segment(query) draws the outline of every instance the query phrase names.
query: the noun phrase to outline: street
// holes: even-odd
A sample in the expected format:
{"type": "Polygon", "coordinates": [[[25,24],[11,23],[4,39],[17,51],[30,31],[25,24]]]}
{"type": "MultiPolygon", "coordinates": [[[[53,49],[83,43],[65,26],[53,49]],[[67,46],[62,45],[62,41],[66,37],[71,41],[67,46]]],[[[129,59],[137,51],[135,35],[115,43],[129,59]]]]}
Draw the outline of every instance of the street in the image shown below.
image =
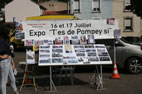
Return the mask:
{"type": "MultiPolygon", "coordinates": [[[[90,80],[94,72],[90,70],[91,71],[86,71],[85,68],[83,72],[81,71],[75,70],[74,84],[72,86],[70,80],[71,79],[66,79],[64,78],[62,79],[60,85],[58,82],[58,73],[56,78],[53,77],[53,80],[57,89],[57,91],[55,92],[48,92],[49,88],[49,74],[48,67],[38,67],[36,71],[36,83],[38,87],[36,92],[33,86],[26,86],[21,90],[20,94],[141,94],[142,90],[142,74],[125,74],[122,70],[118,70],[120,77],[120,79],[110,79],[112,73],[111,69],[106,70],[103,70],[103,80],[104,90],[96,90],[96,89],[95,85],[90,85],[90,80]]],[[[25,51],[17,51],[19,52],[15,52],[15,60],[18,73],[17,78],[16,76],[17,81],[16,82],[19,90],[22,83],[23,74],[24,72],[24,68],[19,65],[18,62],[25,61],[25,51]]],[[[12,89],[11,90],[9,83],[7,87],[8,94],[13,94],[12,89]]]]}

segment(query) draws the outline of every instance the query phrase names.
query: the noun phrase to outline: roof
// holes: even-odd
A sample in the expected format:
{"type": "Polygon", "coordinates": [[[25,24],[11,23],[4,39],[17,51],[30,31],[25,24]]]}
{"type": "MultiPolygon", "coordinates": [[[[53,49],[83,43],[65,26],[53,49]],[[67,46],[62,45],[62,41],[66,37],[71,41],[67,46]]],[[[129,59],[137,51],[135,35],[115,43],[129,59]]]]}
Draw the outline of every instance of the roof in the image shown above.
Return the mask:
{"type": "Polygon", "coordinates": [[[39,16],[27,17],[26,20],[61,20],[64,19],[62,20],[68,19],[72,19],[70,20],[77,19],[75,20],[79,19],[73,15],[49,15],[45,16],[39,16]]]}
{"type": "Polygon", "coordinates": [[[62,11],[47,11],[43,12],[43,15],[58,15],[56,14],[61,15],[65,14],[63,15],[67,14],[68,11],[66,10],[62,11]]]}

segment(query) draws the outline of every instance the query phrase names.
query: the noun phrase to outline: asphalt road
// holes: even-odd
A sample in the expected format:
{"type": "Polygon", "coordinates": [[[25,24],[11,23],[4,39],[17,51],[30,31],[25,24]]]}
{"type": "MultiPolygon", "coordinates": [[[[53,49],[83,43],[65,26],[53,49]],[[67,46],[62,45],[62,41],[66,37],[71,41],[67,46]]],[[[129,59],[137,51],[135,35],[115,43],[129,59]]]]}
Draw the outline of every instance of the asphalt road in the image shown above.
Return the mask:
{"type": "MultiPolygon", "coordinates": [[[[111,69],[106,70],[108,69],[103,70],[103,82],[104,90],[96,90],[96,86],[94,85],[90,85],[90,80],[94,72],[93,73],[93,69],[90,69],[90,71],[88,71],[88,67],[86,70],[83,66],[84,69],[75,70],[74,85],[71,85],[70,79],[68,78],[62,78],[61,83],[59,83],[59,76],[58,72],[57,74],[54,78],[53,76],[53,80],[57,89],[57,91],[55,92],[48,92],[49,90],[49,72],[48,67],[37,67],[36,70],[36,82],[38,86],[38,90],[36,91],[35,91],[33,86],[28,86],[24,87],[20,93],[21,94],[142,94],[142,73],[134,75],[130,74],[125,74],[122,70],[118,70],[120,77],[120,79],[110,79],[112,73],[111,69]]],[[[19,52],[15,52],[15,60],[18,73],[17,78],[16,76],[17,82],[18,90],[20,88],[22,81],[24,70],[24,69],[23,65],[18,64],[19,62],[24,61],[25,61],[25,51],[17,51],[19,52]]],[[[7,88],[8,94],[13,94],[12,90],[8,84],[7,88]]]]}

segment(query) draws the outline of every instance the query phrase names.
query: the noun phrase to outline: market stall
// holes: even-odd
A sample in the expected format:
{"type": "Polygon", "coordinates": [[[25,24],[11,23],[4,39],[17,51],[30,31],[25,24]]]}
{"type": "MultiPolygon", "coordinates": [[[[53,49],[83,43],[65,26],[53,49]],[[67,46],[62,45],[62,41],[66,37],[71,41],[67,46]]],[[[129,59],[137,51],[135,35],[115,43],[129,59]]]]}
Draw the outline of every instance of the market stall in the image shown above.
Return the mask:
{"type": "MultiPolygon", "coordinates": [[[[38,63],[39,66],[49,66],[50,70],[50,91],[56,90],[56,88],[52,79],[52,66],[64,66],[91,65],[100,65],[100,71],[96,73],[100,75],[95,77],[99,77],[99,83],[97,87],[97,88],[102,89],[103,89],[102,76],[102,65],[112,64],[112,61],[106,48],[104,44],[95,44],[95,39],[107,39],[114,38],[114,31],[118,31],[118,24],[117,20],[113,19],[92,20],[63,20],[59,21],[55,20],[53,21],[26,21],[22,22],[24,35],[25,35],[24,42],[25,42],[25,46],[34,46],[34,48],[39,50],[38,63]]],[[[34,56],[34,52],[31,52],[27,54],[31,54],[28,56],[34,56]]],[[[31,60],[30,62],[33,62],[32,61],[31,57],[29,60],[31,60]]],[[[116,34],[119,35],[119,33],[116,34]]]]}

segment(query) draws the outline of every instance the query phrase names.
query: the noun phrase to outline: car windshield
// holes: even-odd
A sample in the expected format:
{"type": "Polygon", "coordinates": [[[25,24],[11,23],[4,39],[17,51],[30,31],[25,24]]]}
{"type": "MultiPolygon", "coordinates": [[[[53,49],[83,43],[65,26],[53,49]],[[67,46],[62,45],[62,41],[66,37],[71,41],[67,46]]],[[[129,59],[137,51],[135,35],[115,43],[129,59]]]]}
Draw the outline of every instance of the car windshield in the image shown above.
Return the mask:
{"type": "Polygon", "coordinates": [[[123,38],[120,38],[120,40],[126,43],[132,44],[123,38]]]}

